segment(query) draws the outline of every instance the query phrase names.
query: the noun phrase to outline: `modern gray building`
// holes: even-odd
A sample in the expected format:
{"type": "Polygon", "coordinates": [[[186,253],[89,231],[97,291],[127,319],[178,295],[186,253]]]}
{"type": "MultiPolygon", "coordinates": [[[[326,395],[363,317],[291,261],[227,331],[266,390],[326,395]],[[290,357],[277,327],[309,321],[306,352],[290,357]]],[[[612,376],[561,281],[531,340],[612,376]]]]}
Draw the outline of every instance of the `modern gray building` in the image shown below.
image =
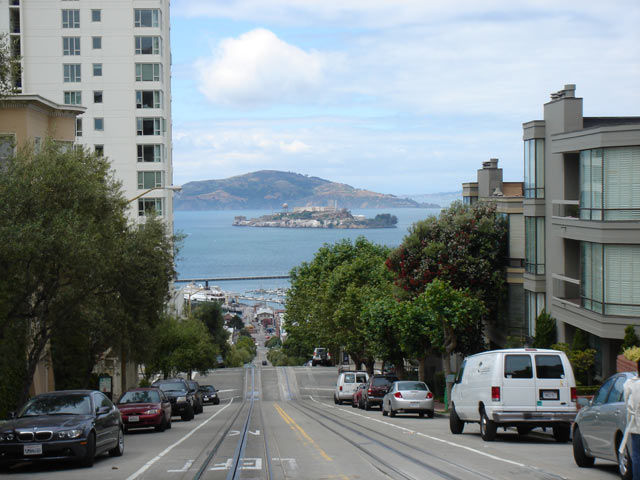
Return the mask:
{"type": "Polygon", "coordinates": [[[524,157],[524,185],[525,257],[524,288],[525,320],[531,336],[535,330],[535,320],[544,307],[557,320],[559,341],[571,342],[577,328],[587,332],[590,345],[597,350],[596,375],[604,377],[615,370],[615,358],[619,351],[626,326],[633,324],[640,335],[640,117],[583,117],[583,99],[575,97],[575,85],[567,85],[544,104],[544,119],[523,123],[524,157]]]}

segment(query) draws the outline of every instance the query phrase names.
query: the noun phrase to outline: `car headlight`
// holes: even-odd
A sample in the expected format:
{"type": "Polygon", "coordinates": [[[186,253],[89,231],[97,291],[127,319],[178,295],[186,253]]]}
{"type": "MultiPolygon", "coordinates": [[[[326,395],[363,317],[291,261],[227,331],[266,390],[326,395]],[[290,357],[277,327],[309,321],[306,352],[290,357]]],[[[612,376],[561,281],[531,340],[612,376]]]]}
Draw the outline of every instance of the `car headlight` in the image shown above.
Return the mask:
{"type": "Polygon", "coordinates": [[[160,411],[157,409],[150,409],[146,411],[145,410],[144,414],[149,415],[157,414],[160,411]]]}
{"type": "Polygon", "coordinates": [[[177,397],[176,401],[179,402],[185,402],[187,401],[187,397],[185,396],[180,396],[182,397],[177,397]]]}
{"type": "Polygon", "coordinates": [[[72,439],[80,437],[82,435],[83,431],[82,429],[74,429],[70,430],[67,430],[58,432],[58,437],[62,439],[72,439]]]}
{"type": "Polygon", "coordinates": [[[3,441],[13,441],[14,439],[15,438],[13,433],[0,433],[0,442],[3,441]]]}

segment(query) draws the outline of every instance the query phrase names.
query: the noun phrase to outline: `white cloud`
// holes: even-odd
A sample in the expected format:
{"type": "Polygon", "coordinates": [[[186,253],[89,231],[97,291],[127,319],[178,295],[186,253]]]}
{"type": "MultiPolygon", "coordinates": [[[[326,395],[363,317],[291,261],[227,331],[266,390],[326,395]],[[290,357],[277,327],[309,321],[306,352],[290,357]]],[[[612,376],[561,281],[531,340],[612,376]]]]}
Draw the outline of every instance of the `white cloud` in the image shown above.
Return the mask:
{"type": "Polygon", "coordinates": [[[196,65],[199,74],[200,90],[211,102],[250,106],[277,102],[290,103],[319,93],[324,82],[330,56],[314,51],[307,52],[283,41],[270,31],[265,29],[256,29],[234,38],[227,38],[221,41],[214,52],[212,57],[198,61],[196,65]]]}

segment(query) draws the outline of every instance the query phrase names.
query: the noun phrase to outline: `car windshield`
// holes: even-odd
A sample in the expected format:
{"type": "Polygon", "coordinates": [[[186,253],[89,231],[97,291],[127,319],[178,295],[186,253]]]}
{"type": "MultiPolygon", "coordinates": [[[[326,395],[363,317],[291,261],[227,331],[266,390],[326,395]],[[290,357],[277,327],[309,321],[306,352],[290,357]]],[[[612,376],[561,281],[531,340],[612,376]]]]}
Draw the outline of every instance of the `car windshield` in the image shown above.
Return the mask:
{"type": "Polygon", "coordinates": [[[135,403],[160,403],[160,397],[158,391],[128,391],[121,397],[118,403],[120,404],[135,403]]]}
{"type": "Polygon", "coordinates": [[[202,385],[201,384],[200,389],[207,392],[214,392],[215,390],[213,386],[209,385],[202,385]]]}
{"type": "Polygon", "coordinates": [[[44,415],[62,415],[66,414],[73,415],[91,415],[91,402],[88,394],[61,394],[59,395],[48,395],[36,396],[28,402],[20,413],[20,417],[44,415]]]}
{"type": "Polygon", "coordinates": [[[373,386],[387,386],[394,380],[386,377],[374,377],[372,383],[373,386]]]}
{"type": "Polygon", "coordinates": [[[402,391],[412,390],[427,391],[428,389],[425,383],[421,382],[412,382],[406,381],[408,382],[398,382],[397,385],[397,390],[402,391]]]}
{"type": "Polygon", "coordinates": [[[160,389],[166,392],[177,391],[185,391],[185,384],[178,382],[174,382],[176,383],[162,383],[157,385],[160,389]]]}

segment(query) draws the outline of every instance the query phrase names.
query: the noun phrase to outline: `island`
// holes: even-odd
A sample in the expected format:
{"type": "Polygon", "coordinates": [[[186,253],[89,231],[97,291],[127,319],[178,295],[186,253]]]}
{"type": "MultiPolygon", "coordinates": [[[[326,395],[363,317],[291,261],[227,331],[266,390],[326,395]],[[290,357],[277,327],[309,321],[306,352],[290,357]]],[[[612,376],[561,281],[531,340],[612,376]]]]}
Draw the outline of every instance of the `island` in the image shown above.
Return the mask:
{"type": "Polygon", "coordinates": [[[233,226],[292,228],[316,228],[341,229],[397,228],[397,216],[389,214],[379,214],[372,218],[366,218],[362,215],[352,215],[348,209],[338,209],[331,207],[297,207],[291,212],[285,211],[248,220],[245,216],[238,216],[234,218],[233,226]]]}

